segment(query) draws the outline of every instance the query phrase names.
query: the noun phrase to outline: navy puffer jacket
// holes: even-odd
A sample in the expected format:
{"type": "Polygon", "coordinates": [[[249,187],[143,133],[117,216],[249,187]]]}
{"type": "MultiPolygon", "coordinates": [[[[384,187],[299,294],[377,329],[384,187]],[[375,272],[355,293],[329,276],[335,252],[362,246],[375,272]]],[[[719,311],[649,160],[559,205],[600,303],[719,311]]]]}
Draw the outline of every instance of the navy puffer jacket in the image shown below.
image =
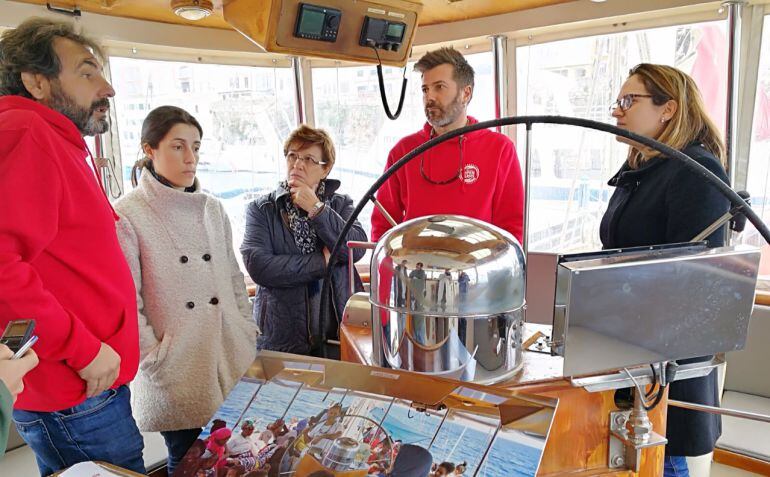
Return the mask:
{"type": "MultiPolygon", "coordinates": [[[[627,162],[608,184],[616,187],[601,223],[600,235],[604,248],[621,248],[683,242],[688,242],[728,210],[731,203],[717,189],[690,170],[680,161],[663,157],[654,157],[637,170],[629,169],[627,162]]],[[[673,456],[698,456],[711,452],[721,433],[721,417],[718,415],[670,407],[667,416],[667,439],[666,454],[673,456]]],[[[712,406],[719,406],[717,371],[713,371],[705,377],[674,381],[669,388],[669,398],[712,406]]],[[[729,180],[718,159],[701,145],[694,142],[682,151],[715,174],[728,185],[729,180]]],[[[707,238],[710,247],[723,246],[726,229],[724,225],[707,238]]],[[[683,364],[711,358],[705,357],[678,361],[683,364]]]]}
{"type": "MultiPolygon", "coordinates": [[[[319,338],[322,334],[320,320],[320,291],[325,270],[325,262],[322,250],[325,246],[331,250],[345,223],[355,210],[350,196],[335,193],[341,183],[335,180],[326,180],[325,207],[311,222],[318,237],[317,251],[311,254],[302,254],[297,247],[289,227],[284,202],[291,199],[288,192],[280,188],[253,201],[247,208],[245,236],[241,249],[244,262],[250,276],[258,286],[252,315],[263,334],[257,341],[257,348],[299,354],[309,354],[312,348],[319,346],[319,338]]],[[[348,272],[348,249],[345,244],[333,259],[330,307],[326,312],[329,319],[336,323],[341,320],[344,307],[350,295],[348,272]]],[[[368,237],[357,220],[344,241],[366,241],[368,237]]],[[[366,252],[362,249],[355,249],[354,260],[359,261],[366,252]]],[[[356,290],[363,290],[360,279],[356,273],[356,290]]]]}

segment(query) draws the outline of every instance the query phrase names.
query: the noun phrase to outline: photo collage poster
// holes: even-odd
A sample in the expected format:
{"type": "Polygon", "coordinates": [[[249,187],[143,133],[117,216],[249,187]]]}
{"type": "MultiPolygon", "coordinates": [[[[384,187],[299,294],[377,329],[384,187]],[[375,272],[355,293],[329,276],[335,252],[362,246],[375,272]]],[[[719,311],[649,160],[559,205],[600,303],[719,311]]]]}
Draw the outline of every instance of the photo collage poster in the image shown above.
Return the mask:
{"type": "MultiPolygon", "coordinates": [[[[531,477],[536,475],[555,408],[540,401],[518,421],[501,425],[500,417],[439,404],[430,408],[407,399],[355,389],[355,386],[329,387],[308,381],[308,375],[316,375],[322,381],[324,367],[292,357],[292,362],[283,364],[300,371],[280,373],[270,379],[247,373],[233,389],[174,473],[174,477],[271,477],[275,476],[298,477],[406,477],[472,476],[499,477],[531,477]]],[[[484,399],[493,403],[504,403],[506,398],[469,389],[457,383],[460,394],[452,396],[448,401],[484,399]]]]}

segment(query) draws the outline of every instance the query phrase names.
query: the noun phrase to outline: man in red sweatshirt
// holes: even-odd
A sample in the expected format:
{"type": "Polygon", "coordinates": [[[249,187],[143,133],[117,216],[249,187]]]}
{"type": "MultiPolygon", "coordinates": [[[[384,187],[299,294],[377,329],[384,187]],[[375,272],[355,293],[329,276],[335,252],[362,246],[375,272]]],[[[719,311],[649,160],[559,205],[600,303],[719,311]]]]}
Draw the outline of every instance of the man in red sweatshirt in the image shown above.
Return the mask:
{"type": "Polygon", "coordinates": [[[24,378],[25,387],[15,404],[14,419],[18,431],[34,451],[42,476],[82,461],[101,460],[143,473],[143,440],[132,417],[127,383],[134,377],[139,363],[137,311],[133,281],[116,236],[116,216],[86,159],[89,155],[83,136],[107,132],[109,100],[115,93],[103,75],[96,44],[75,32],[69,24],[31,18],[0,37],[0,328],[15,319],[36,319],[39,342],[34,346],[41,363],[24,378]]]}
{"type": "MultiPolygon", "coordinates": [[[[479,219],[497,226],[513,234],[518,240],[522,240],[524,195],[521,170],[513,143],[504,135],[488,130],[479,130],[449,140],[429,150],[400,169],[378,190],[377,199],[397,223],[421,216],[436,214],[457,214],[479,219]]],[[[432,138],[477,122],[474,118],[467,116],[467,106],[472,97],[474,85],[474,71],[461,54],[452,48],[442,48],[425,54],[416,64],[414,69],[422,73],[423,102],[427,121],[422,130],[399,141],[389,153],[386,169],[409,152],[432,138]]],[[[372,218],[372,239],[377,241],[391,226],[379,210],[375,209],[372,218]]]]}

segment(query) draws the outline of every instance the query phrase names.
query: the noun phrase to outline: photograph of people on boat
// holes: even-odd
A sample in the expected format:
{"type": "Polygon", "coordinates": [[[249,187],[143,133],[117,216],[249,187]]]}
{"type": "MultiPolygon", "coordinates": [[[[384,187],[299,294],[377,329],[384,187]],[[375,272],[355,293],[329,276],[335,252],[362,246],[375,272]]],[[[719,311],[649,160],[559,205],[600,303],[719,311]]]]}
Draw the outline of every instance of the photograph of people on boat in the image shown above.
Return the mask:
{"type": "Polygon", "coordinates": [[[301,380],[291,381],[282,376],[268,381],[245,377],[238,383],[206,427],[174,473],[174,477],[273,477],[282,476],[305,477],[335,476],[346,477],[428,477],[470,475],[493,477],[522,477],[535,475],[544,449],[546,435],[502,427],[499,419],[484,415],[445,409],[427,410],[416,402],[346,389],[326,389],[309,385],[301,380]]]}

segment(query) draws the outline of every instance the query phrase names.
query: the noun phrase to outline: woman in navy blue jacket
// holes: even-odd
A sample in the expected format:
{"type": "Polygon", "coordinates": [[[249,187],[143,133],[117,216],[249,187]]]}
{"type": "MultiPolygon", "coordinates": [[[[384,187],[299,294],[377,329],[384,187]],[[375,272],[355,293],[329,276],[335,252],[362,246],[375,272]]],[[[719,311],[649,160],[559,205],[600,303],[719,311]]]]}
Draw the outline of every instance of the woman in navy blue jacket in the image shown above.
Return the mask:
{"type": "MultiPolygon", "coordinates": [[[[244,261],[249,274],[258,286],[252,315],[263,334],[257,339],[257,348],[300,354],[308,354],[320,346],[319,338],[324,332],[320,327],[320,301],[322,280],[326,265],[333,260],[329,309],[324,311],[333,325],[341,320],[343,309],[350,295],[347,264],[348,260],[348,248],[344,244],[335,257],[330,257],[330,252],[344,225],[354,210],[353,200],[348,196],[336,193],[340,185],[339,181],[327,179],[335,160],[335,150],[331,139],[325,131],[303,125],[291,133],[284,146],[288,177],[271,193],[258,198],[249,205],[247,211],[245,237],[241,249],[244,261]]],[[[368,237],[357,220],[343,241],[366,241],[368,237]]],[[[365,252],[358,248],[354,253],[354,261],[362,258],[365,252]]],[[[356,273],[356,288],[362,290],[360,279],[356,273]]]]}
{"type": "MultiPolygon", "coordinates": [[[[617,248],[681,242],[688,242],[729,209],[729,201],[712,186],[684,167],[680,161],[668,158],[635,142],[618,137],[618,141],[629,143],[628,158],[608,184],[616,188],[601,223],[600,235],[604,248],[617,248]]],[[[706,113],[700,93],[692,78],[675,68],[661,65],[641,64],[632,69],[612,108],[612,114],[620,128],[655,139],[687,154],[728,184],[724,163],[724,147],[718,130],[706,113]]],[[[711,452],[721,432],[720,416],[670,407],[668,411],[667,430],[668,443],[664,468],[664,476],[686,477],[688,472],[685,456],[697,456],[711,452]]],[[[719,406],[717,373],[713,370],[707,377],[673,382],[670,386],[669,398],[714,406],[719,406]]],[[[723,246],[725,231],[724,226],[708,237],[709,246],[723,246]]]]}

